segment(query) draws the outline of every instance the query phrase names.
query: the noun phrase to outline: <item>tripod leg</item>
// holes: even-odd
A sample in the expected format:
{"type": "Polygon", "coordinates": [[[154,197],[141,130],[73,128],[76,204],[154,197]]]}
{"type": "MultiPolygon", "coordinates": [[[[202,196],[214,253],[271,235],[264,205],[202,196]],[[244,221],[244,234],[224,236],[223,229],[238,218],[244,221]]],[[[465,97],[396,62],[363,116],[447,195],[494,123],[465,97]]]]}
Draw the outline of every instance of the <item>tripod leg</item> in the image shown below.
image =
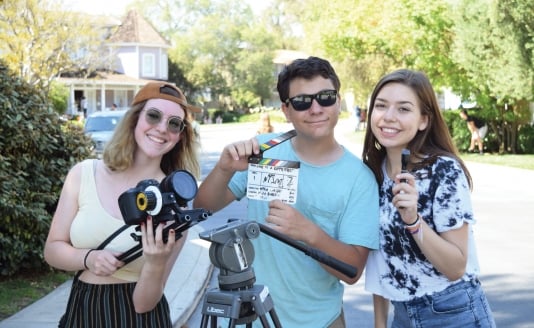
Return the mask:
{"type": "Polygon", "coordinates": [[[203,328],[207,328],[207,325],[209,321],[209,316],[207,315],[203,315],[201,319],[201,322],[200,327],[203,328]]]}
{"type": "Polygon", "coordinates": [[[272,320],[275,326],[275,328],[281,328],[282,326],[280,322],[279,318],[273,307],[269,312],[272,320]]]}
{"type": "Polygon", "coordinates": [[[267,328],[271,327],[270,326],[267,319],[264,315],[260,316],[259,317],[262,324],[262,327],[267,328]]]}
{"type": "Polygon", "coordinates": [[[217,328],[217,317],[215,316],[203,315],[201,320],[200,327],[203,328],[207,328],[208,324],[210,321],[211,319],[211,323],[210,328],[217,328]]]}

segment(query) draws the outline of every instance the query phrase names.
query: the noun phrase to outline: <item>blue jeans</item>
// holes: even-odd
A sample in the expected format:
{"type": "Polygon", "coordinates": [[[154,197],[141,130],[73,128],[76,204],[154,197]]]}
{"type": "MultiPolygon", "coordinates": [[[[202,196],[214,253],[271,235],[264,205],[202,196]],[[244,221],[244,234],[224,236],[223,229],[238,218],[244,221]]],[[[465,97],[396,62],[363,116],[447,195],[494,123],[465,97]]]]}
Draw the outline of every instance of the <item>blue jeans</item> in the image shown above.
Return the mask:
{"type": "Polygon", "coordinates": [[[413,327],[417,328],[438,327],[443,328],[464,327],[492,328],[496,327],[489,304],[477,278],[470,281],[462,281],[452,285],[442,291],[429,296],[424,296],[416,298],[410,301],[402,302],[391,301],[394,307],[394,315],[392,324],[392,328],[400,328],[413,327]]]}

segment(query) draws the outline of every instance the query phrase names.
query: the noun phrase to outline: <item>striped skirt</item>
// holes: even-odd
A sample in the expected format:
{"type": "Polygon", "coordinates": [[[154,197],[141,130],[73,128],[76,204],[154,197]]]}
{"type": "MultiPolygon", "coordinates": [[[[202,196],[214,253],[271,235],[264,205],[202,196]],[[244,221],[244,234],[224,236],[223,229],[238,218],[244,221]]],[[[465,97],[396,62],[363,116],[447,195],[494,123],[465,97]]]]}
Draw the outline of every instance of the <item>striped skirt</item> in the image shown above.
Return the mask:
{"type": "Polygon", "coordinates": [[[136,313],[134,308],[133,299],[133,293],[136,283],[112,284],[97,285],[85,283],[75,278],[73,282],[67,306],[66,312],[61,319],[58,327],[63,328],[146,328],[172,328],[169,306],[164,294],[160,301],[152,311],[144,313],[136,313]]]}

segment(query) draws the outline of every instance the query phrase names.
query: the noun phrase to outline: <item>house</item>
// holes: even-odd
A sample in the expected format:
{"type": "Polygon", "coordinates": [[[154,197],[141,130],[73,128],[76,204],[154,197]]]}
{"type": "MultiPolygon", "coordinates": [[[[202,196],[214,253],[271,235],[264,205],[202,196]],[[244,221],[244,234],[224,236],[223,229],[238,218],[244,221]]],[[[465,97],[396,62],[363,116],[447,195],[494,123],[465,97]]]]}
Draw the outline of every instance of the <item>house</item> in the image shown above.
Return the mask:
{"type": "Polygon", "coordinates": [[[64,84],[70,90],[69,94],[67,114],[74,115],[80,114],[84,111],[81,105],[86,104],[85,116],[97,111],[109,111],[114,103],[120,109],[128,108],[138,90],[150,80],[168,80],[168,57],[167,52],[171,45],[151,24],[136,11],[132,10],[128,12],[124,19],[115,23],[115,26],[108,26],[111,32],[110,36],[103,43],[104,50],[111,55],[110,67],[104,67],[89,78],[76,78],[62,77],[57,80],[64,84]]]}

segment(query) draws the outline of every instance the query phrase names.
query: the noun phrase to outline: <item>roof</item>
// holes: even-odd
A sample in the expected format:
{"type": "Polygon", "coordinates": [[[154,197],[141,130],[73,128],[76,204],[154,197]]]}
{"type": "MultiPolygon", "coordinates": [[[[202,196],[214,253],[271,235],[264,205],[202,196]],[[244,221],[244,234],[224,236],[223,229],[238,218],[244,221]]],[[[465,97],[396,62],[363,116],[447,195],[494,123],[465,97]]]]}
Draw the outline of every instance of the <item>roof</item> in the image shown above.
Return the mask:
{"type": "Polygon", "coordinates": [[[130,10],[127,15],[123,20],[121,25],[117,29],[115,33],[110,37],[109,42],[112,43],[134,43],[146,45],[150,45],[170,47],[170,42],[163,37],[148,21],[135,10],[130,10]]]}
{"type": "Polygon", "coordinates": [[[65,77],[57,78],[57,82],[58,81],[67,85],[76,85],[74,84],[83,85],[118,85],[137,86],[141,87],[151,80],[143,79],[139,79],[123,74],[111,73],[103,72],[99,72],[95,78],[71,78],[65,77]]]}

